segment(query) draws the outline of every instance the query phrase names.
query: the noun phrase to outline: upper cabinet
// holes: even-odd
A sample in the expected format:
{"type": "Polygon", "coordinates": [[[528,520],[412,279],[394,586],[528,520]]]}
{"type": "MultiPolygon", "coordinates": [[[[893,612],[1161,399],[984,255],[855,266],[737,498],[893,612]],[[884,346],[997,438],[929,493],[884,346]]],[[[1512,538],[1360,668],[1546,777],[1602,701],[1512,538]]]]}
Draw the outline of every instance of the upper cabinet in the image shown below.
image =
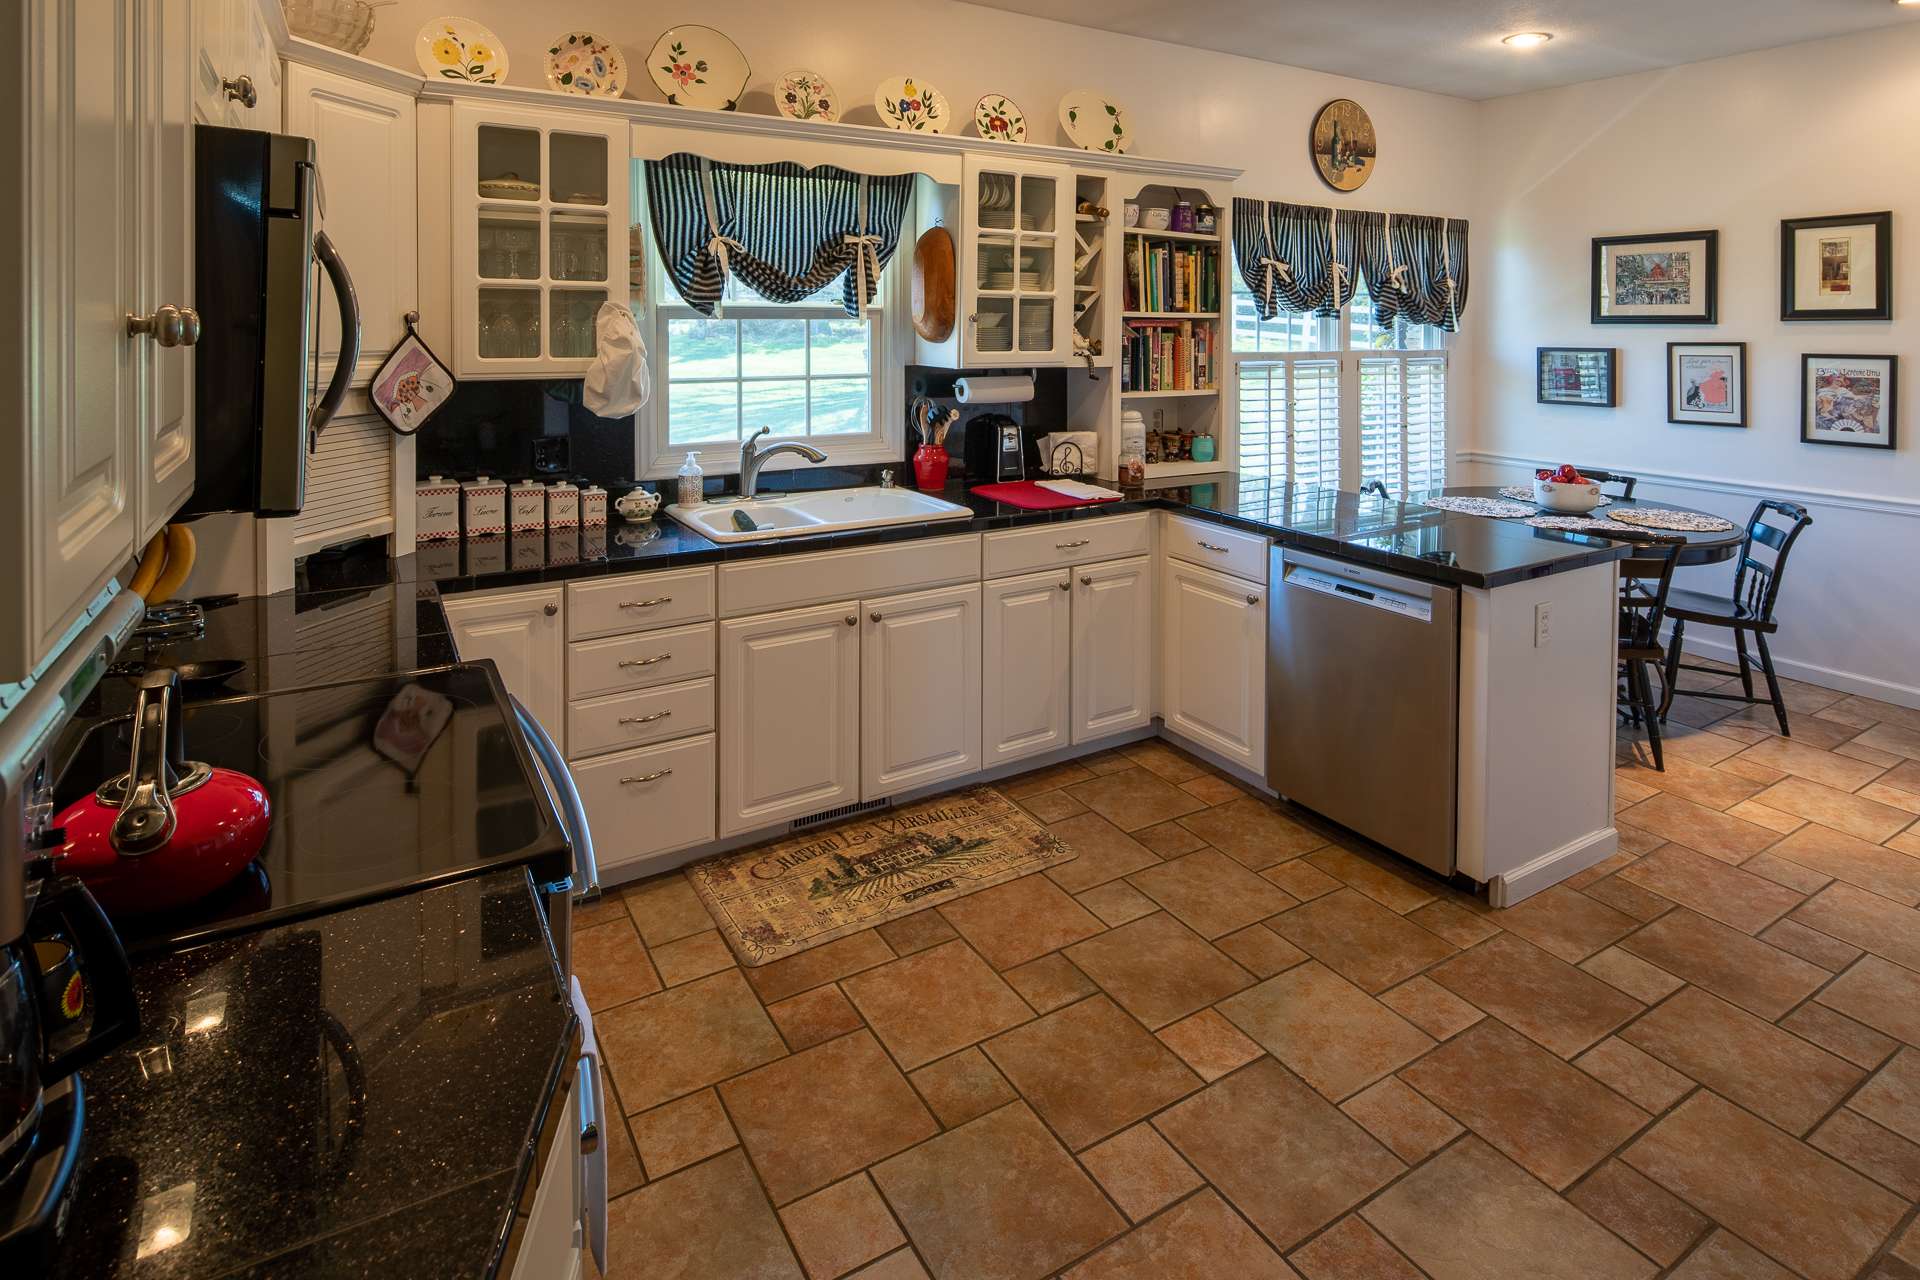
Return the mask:
{"type": "Polygon", "coordinates": [[[196,123],[281,132],[281,79],[278,56],[258,0],[193,0],[193,117],[196,123]]]}
{"type": "Polygon", "coordinates": [[[464,377],[579,376],[596,355],[596,317],[602,302],[624,299],[626,278],[629,177],[627,128],[623,120],[574,110],[514,110],[463,101],[453,103],[449,234],[454,373],[464,377]]]}

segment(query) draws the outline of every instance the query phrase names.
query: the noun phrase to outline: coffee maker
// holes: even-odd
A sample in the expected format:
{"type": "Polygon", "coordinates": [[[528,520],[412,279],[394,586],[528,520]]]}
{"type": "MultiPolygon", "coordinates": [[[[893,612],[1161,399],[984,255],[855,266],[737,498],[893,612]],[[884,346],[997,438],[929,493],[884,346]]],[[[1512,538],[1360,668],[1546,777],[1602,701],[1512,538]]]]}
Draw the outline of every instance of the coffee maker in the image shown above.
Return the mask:
{"type": "Polygon", "coordinates": [[[143,615],[139,598],[114,584],[102,593],[66,637],[64,645],[23,683],[0,686],[0,1275],[43,1274],[66,1226],[81,1157],[84,1096],[77,1070],[128,1039],[137,1027],[137,1007],[127,958],[104,912],[79,880],[61,874],[52,854],[62,848],[64,835],[46,824],[53,811],[54,745],[76,707],[90,692],[143,615]]]}

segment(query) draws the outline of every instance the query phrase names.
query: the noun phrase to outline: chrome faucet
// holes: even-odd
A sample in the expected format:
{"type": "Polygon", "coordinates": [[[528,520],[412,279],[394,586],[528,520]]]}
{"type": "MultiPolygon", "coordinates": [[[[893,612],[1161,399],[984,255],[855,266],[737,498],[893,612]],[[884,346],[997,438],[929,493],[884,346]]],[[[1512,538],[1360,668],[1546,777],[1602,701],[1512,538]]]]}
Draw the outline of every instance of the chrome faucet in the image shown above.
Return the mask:
{"type": "Polygon", "coordinates": [[[779,454],[789,452],[798,454],[815,464],[827,462],[827,455],[818,449],[800,442],[787,442],[756,450],[755,444],[763,436],[770,434],[771,428],[764,426],[743,442],[740,453],[739,492],[741,499],[750,500],[756,497],[759,472],[768,459],[779,454]]]}
{"type": "Polygon", "coordinates": [[[1383,503],[1391,503],[1393,500],[1390,493],[1384,484],[1378,479],[1372,479],[1360,488],[1360,495],[1364,496],[1369,493],[1375,493],[1383,503]]]}

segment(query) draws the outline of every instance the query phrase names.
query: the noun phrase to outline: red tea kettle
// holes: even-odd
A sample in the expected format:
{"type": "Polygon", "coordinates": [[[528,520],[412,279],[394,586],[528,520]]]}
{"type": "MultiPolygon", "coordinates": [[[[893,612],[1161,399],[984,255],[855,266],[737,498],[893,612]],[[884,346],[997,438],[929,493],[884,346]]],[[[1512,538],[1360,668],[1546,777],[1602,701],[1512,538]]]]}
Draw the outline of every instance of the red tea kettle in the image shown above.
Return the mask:
{"type": "Polygon", "coordinates": [[[80,878],[110,913],[131,915],[167,910],[196,900],[228,883],[259,854],[269,831],[269,799],[260,783],[246,774],[185,759],[184,716],[179,707],[178,674],[169,668],[155,668],[142,675],[134,711],[130,768],[62,812],[55,823],[67,833],[60,868],[80,878]]]}

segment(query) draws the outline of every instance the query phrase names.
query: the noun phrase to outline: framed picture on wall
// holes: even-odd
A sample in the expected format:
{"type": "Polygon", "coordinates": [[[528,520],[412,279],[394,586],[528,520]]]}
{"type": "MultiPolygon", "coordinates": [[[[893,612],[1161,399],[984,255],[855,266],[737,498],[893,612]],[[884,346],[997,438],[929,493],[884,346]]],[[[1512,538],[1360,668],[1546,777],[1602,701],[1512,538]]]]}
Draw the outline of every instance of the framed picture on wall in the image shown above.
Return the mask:
{"type": "Polygon", "coordinates": [[[1691,424],[1746,428],[1747,424],[1747,354],[1745,343],[1668,343],[1668,422],[1678,424],[1691,424]]]}
{"type": "Polygon", "coordinates": [[[1536,398],[1538,403],[1591,407],[1614,407],[1617,403],[1616,377],[1617,348],[1579,348],[1541,347],[1536,350],[1536,398]]]}
{"type": "Polygon", "coordinates": [[[1801,438],[1802,442],[1893,450],[1896,446],[1897,420],[1897,357],[1893,355],[1843,355],[1809,354],[1803,356],[1801,438]]]}
{"type": "Polygon", "coordinates": [[[1718,231],[1699,231],[1595,238],[1592,243],[1591,322],[1597,324],[1715,324],[1717,313],[1718,231]]]}
{"type": "Polygon", "coordinates": [[[1876,213],[1782,220],[1781,312],[1783,320],[1886,320],[1891,318],[1891,212],[1876,213]]]}

